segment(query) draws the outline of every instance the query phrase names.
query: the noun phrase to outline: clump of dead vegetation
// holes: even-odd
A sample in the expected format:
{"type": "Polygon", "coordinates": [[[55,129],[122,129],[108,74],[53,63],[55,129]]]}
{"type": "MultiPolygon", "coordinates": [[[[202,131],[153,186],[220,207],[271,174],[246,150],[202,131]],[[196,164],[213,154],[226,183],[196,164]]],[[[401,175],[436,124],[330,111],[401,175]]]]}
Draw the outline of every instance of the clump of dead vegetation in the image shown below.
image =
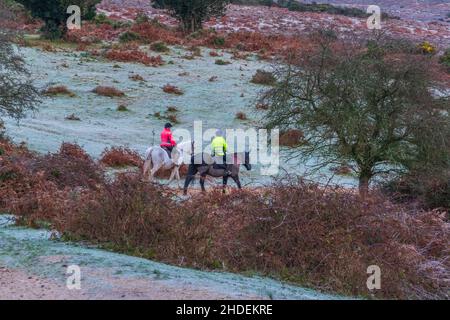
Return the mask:
{"type": "Polygon", "coordinates": [[[134,74],[134,75],[129,76],[130,79],[134,81],[145,82],[145,80],[142,76],[138,74],[134,74]]]}
{"type": "Polygon", "coordinates": [[[120,104],[117,108],[117,111],[121,112],[125,112],[129,111],[128,107],[124,104],[120,104]]]}
{"type": "Polygon", "coordinates": [[[292,129],[281,133],[279,137],[279,143],[281,146],[294,147],[301,145],[304,141],[304,133],[300,130],[296,129],[292,129]]]}
{"type": "Polygon", "coordinates": [[[74,97],[76,96],[75,93],[74,93],[65,86],[61,85],[57,86],[49,87],[42,92],[44,95],[51,96],[66,95],[70,97],[74,97]]]}
{"type": "Polygon", "coordinates": [[[100,163],[106,166],[113,167],[121,167],[130,166],[141,167],[143,163],[141,156],[135,151],[128,148],[122,147],[111,147],[113,148],[108,148],[104,150],[100,157],[100,163]]]}
{"type": "Polygon", "coordinates": [[[66,120],[73,121],[81,121],[81,119],[73,113],[65,117],[66,120]]]}
{"type": "Polygon", "coordinates": [[[257,70],[257,71],[253,76],[251,80],[252,83],[266,85],[273,85],[275,82],[276,84],[276,79],[273,73],[263,70],[257,70]]]}
{"type": "Polygon", "coordinates": [[[178,95],[182,95],[185,93],[182,90],[175,86],[170,84],[167,84],[162,88],[165,93],[178,95]]]}
{"type": "Polygon", "coordinates": [[[156,67],[164,64],[164,61],[161,56],[149,56],[144,52],[137,49],[112,49],[106,52],[105,57],[110,60],[124,62],[136,62],[144,64],[144,65],[156,67]]]}
{"type": "Polygon", "coordinates": [[[243,112],[237,112],[235,116],[236,119],[239,120],[243,121],[248,120],[248,119],[247,115],[243,112]]]}
{"type": "Polygon", "coordinates": [[[99,95],[109,97],[124,97],[125,95],[126,94],[122,91],[116,88],[107,86],[97,86],[94,90],[93,88],[93,92],[99,95]]]}

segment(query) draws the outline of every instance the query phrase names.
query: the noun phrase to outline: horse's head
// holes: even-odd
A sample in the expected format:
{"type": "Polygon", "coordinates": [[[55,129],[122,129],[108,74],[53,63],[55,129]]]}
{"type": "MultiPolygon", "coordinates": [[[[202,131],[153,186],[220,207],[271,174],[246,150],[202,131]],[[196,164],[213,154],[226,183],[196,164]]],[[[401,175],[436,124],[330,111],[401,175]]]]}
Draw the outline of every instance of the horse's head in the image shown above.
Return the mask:
{"type": "Polygon", "coordinates": [[[252,167],[250,163],[250,152],[246,151],[248,152],[244,152],[244,165],[247,170],[250,171],[252,167]]]}

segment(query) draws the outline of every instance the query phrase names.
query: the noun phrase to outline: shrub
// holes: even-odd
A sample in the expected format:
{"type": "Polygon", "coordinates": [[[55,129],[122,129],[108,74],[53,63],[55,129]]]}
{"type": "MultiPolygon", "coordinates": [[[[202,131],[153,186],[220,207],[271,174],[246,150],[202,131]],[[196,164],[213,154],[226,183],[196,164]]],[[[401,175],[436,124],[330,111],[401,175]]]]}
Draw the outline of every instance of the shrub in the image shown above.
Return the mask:
{"type": "Polygon", "coordinates": [[[112,25],[112,20],[109,19],[106,14],[102,13],[98,13],[93,20],[96,24],[107,24],[112,25]]]}
{"type": "Polygon", "coordinates": [[[117,111],[121,112],[125,112],[129,111],[128,107],[126,105],[122,104],[117,107],[117,111]]]}
{"type": "Polygon", "coordinates": [[[232,63],[230,62],[225,60],[219,59],[218,58],[215,62],[216,65],[227,65],[232,63]]]}
{"type": "Polygon", "coordinates": [[[279,139],[279,143],[281,146],[294,147],[301,145],[303,141],[304,137],[304,135],[302,131],[296,129],[292,129],[281,133],[279,139]]]}
{"type": "Polygon", "coordinates": [[[221,47],[225,45],[225,38],[223,37],[219,37],[217,36],[212,38],[212,44],[215,46],[221,47]]]}
{"type": "Polygon", "coordinates": [[[255,107],[256,109],[261,110],[267,110],[269,109],[269,105],[262,103],[257,103],[255,107]]]}
{"type": "Polygon", "coordinates": [[[65,117],[66,120],[75,121],[81,121],[81,119],[73,113],[65,117]]]}
{"type": "Polygon", "coordinates": [[[127,31],[123,33],[119,36],[119,41],[122,42],[126,42],[139,41],[140,39],[140,35],[135,32],[131,31],[127,31]]]}
{"type": "MultiPolygon", "coordinates": [[[[172,172],[172,170],[164,170],[162,169],[158,171],[155,176],[156,178],[165,179],[169,179],[172,172]]],[[[184,164],[182,166],[181,165],[179,170],[180,176],[180,178],[186,177],[186,176],[188,172],[188,166],[184,164]]]]}
{"type": "Polygon", "coordinates": [[[167,44],[173,45],[174,44],[182,44],[182,36],[180,33],[162,25],[157,21],[149,21],[151,22],[146,22],[138,24],[133,25],[130,30],[138,34],[139,34],[141,40],[148,43],[152,43],[156,41],[162,41],[167,44]]]}
{"type": "Polygon", "coordinates": [[[150,47],[151,49],[152,50],[158,52],[169,52],[170,50],[165,43],[161,41],[157,41],[157,42],[152,43],[150,47]]]}
{"type": "Polygon", "coordinates": [[[124,62],[137,62],[141,63],[145,65],[152,66],[156,67],[165,64],[161,56],[149,56],[145,53],[137,49],[131,50],[112,49],[106,52],[105,56],[107,59],[124,62]]]}
{"type": "Polygon", "coordinates": [[[134,81],[139,81],[144,82],[145,80],[141,75],[135,74],[133,76],[132,74],[129,78],[134,81]]]}
{"type": "MultiPolygon", "coordinates": [[[[30,12],[32,16],[43,20],[45,24],[42,29],[46,37],[52,39],[60,38],[62,36],[67,32],[67,28],[65,24],[68,16],[66,12],[67,10],[68,4],[66,0],[42,0],[38,1],[32,0],[17,0],[15,1],[25,6],[30,12]]],[[[82,18],[87,20],[92,19],[95,15],[95,7],[101,0],[72,0],[71,5],[78,5],[81,9],[82,18]]]]}
{"type": "Polygon", "coordinates": [[[450,172],[446,171],[440,172],[432,172],[425,170],[413,171],[408,174],[389,181],[382,186],[382,190],[396,201],[403,203],[414,201],[418,202],[420,206],[426,209],[441,209],[450,212],[450,172]]]}
{"type": "Polygon", "coordinates": [[[148,23],[151,21],[145,12],[139,12],[136,17],[135,19],[135,23],[137,24],[148,23]]]}
{"type": "Polygon", "coordinates": [[[165,117],[165,118],[170,121],[170,122],[174,124],[178,124],[179,122],[177,115],[173,114],[170,114],[165,117]]]}
{"type": "Polygon", "coordinates": [[[228,0],[202,0],[198,1],[188,0],[155,0],[153,3],[154,7],[167,10],[171,15],[179,21],[182,29],[186,32],[194,32],[202,28],[203,22],[213,17],[219,17],[223,15],[229,2],[228,0]]]}
{"type": "Polygon", "coordinates": [[[436,52],[436,48],[431,44],[429,42],[425,41],[419,45],[420,50],[425,54],[434,54],[436,52]]]}
{"type": "Polygon", "coordinates": [[[37,159],[37,160],[33,165],[33,170],[44,172],[44,177],[46,180],[54,182],[59,188],[72,187],[83,187],[92,189],[96,188],[97,184],[102,183],[104,178],[103,173],[92,159],[82,148],[77,145],[63,142],[58,153],[50,154],[37,159]]]}
{"type": "Polygon", "coordinates": [[[273,85],[276,81],[276,79],[274,75],[270,72],[262,70],[257,70],[257,71],[253,76],[251,80],[252,83],[266,85],[273,85]]]}
{"type": "Polygon", "coordinates": [[[177,107],[173,106],[168,106],[167,108],[167,112],[177,112],[179,111],[177,107]]]}
{"type": "Polygon", "coordinates": [[[113,147],[111,148],[106,148],[103,152],[100,157],[100,163],[110,167],[115,167],[132,166],[141,167],[143,162],[143,161],[139,154],[135,151],[128,148],[122,147],[113,147]]]}
{"type": "Polygon", "coordinates": [[[200,47],[196,46],[192,46],[188,47],[188,50],[191,51],[193,56],[201,57],[202,56],[201,49],[200,47]]]}
{"type": "Polygon", "coordinates": [[[167,84],[162,88],[165,93],[180,95],[182,95],[184,94],[182,90],[175,86],[173,85],[167,84]]]}
{"type": "Polygon", "coordinates": [[[43,91],[43,94],[51,96],[63,95],[67,95],[71,97],[75,97],[76,95],[65,86],[64,86],[60,85],[62,86],[58,86],[50,87],[48,88],[43,91]]]}
{"type": "Polygon", "coordinates": [[[102,96],[113,97],[121,97],[125,96],[125,93],[120,90],[113,87],[103,86],[98,86],[92,91],[95,93],[102,96]]]}
{"type": "Polygon", "coordinates": [[[349,166],[345,165],[340,165],[342,166],[332,167],[330,170],[334,172],[335,174],[340,175],[350,175],[352,172],[352,170],[349,166]]]}
{"type": "Polygon", "coordinates": [[[242,112],[237,112],[235,116],[236,119],[239,120],[248,120],[248,118],[246,114],[242,112]]]}
{"type": "Polygon", "coordinates": [[[439,60],[441,64],[445,66],[448,70],[450,73],[450,49],[449,47],[440,58],[439,60]]]}

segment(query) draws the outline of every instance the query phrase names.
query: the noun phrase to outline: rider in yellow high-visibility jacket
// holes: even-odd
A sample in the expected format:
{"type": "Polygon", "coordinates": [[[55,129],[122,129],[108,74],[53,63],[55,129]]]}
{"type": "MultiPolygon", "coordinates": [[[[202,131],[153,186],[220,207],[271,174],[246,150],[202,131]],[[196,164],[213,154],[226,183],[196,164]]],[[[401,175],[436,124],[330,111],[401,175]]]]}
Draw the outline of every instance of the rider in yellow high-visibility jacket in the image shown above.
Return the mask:
{"type": "Polygon", "coordinates": [[[225,139],[221,136],[216,136],[212,141],[211,145],[212,155],[215,156],[224,156],[227,150],[227,146],[228,147],[225,139]]]}
{"type": "Polygon", "coordinates": [[[226,170],[226,175],[230,175],[231,174],[228,170],[228,168],[226,164],[226,154],[228,146],[226,141],[223,136],[223,134],[221,130],[217,130],[216,135],[216,137],[212,140],[211,145],[211,152],[216,164],[220,164],[216,166],[219,168],[222,168],[226,170]]]}

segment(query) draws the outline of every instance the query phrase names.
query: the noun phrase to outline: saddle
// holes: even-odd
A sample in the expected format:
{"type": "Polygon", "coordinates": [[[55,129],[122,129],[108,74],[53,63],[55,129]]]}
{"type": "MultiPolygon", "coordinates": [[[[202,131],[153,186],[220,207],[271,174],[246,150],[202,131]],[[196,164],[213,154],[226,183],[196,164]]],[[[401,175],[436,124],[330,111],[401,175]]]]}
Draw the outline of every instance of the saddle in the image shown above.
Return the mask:
{"type": "Polygon", "coordinates": [[[166,151],[170,159],[171,159],[171,153],[172,151],[167,147],[162,147],[162,149],[166,151]]]}
{"type": "Polygon", "coordinates": [[[215,162],[214,161],[213,168],[214,169],[222,169],[226,170],[228,169],[228,165],[226,164],[218,164],[215,162]]]}

